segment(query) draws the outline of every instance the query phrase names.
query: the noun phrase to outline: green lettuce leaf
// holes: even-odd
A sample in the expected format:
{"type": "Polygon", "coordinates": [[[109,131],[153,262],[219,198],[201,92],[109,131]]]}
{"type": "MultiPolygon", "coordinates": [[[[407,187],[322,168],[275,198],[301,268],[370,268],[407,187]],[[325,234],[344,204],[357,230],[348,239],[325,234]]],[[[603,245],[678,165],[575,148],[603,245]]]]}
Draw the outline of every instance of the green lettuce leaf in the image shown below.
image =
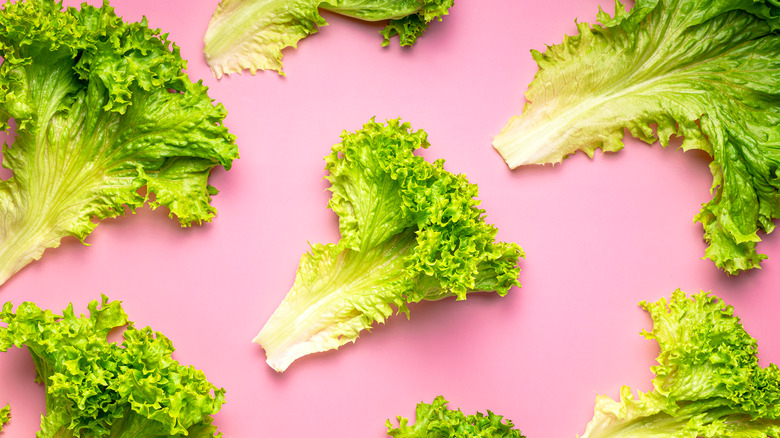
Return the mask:
{"type": "Polygon", "coordinates": [[[454,0],[335,0],[331,1],[313,0],[222,0],[213,14],[204,38],[204,55],[216,78],[226,74],[238,73],[247,69],[254,75],[259,70],[270,69],[282,74],[282,49],[289,47],[296,48],[300,40],[316,32],[318,28],[327,24],[325,20],[318,12],[322,9],[365,21],[388,21],[381,33],[384,38],[382,46],[388,45],[391,38],[398,35],[400,46],[410,46],[422,35],[432,20],[441,20],[453,5],[454,0]]]}
{"type": "Polygon", "coordinates": [[[447,406],[448,402],[441,396],[437,396],[431,404],[419,402],[416,409],[416,424],[408,425],[409,419],[397,416],[398,426],[394,427],[391,421],[387,420],[386,425],[389,436],[401,438],[525,438],[514,426],[512,422],[488,410],[486,415],[479,412],[466,416],[460,409],[452,410],[447,406]]]}
{"type": "Polygon", "coordinates": [[[177,47],[144,22],[127,24],[104,2],[100,9],[85,4],[79,9],[63,9],[61,3],[50,0],[32,0],[6,4],[0,13],[0,55],[5,59],[0,68],[0,129],[16,134],[12,145],[3,147],[3,166],[12,170],[13,176],[0,182],[0,284],[31,261],[39,259],[46,248],[57,247],[63,237],[73,236],[83,241],[101,219],[123,215],[127,206],[131,211],[149,201],[152,207],[166,206],[183,226],[210,221],[216,210],[209,204],[216,191],[207,181],[211,169],[219,164],[228,170],[237,154],[234,138],[222,124],[226,112],[222,104],[214,105],[201,81],[194,84],[184,72],[186,65],[177,47]]]}
{"type": "Polygon", "coordinates": [[[28,302],[21,303],[14,313],[12,303],[5,303],[0,314],[0,319],[7,327],[0,327],[0,352],[13,347],[26,347],[31,354],[36,368],[36,381],[46,386],[46,413],[42,417],[38,438],[161,437],[215,437],[216,429],[211,423],[224,401],[224,389],[218,389],[207,381],[203,372],[192,367],[182,365],[171,357],[174,350],[171,340],[147,327],[136,329],[119,303],[103,296],[101,302],[94,300],[88,304],[89,316],[76,315],[71,304],[59,315],[28,302]],[[122,344],[107,342],[108,332],[126,325],[122,344]]]}
{"type": "Polygon", "coordinates": [[[759,366],[756,340],[745,331],[740,320],[722,300],[703,291],[690,297],[678,289],[669,300],[662,299],[654,303],[642,302],[641,306],[648,311],[653,321],[653,331],[643,333],[646,338],[656,340],[661,349],[654,367],[653,390],[634,396],[628,386],[621,388],[620,402],[603,395],[597,397],[594,415],[582,438],[616,438],[621,437],[644,438],[674,437],[679,438],[751,438],[780,437],[780,369],[774,364],[764,367],[759,366]]]}
{"type": "Polygon", "coordinates": [[[254,340],[265,349],[268,364],[277,371],[283,371],[296,359],[307,354],[334,349],[348,342],[354,342],[362,330],[368,329],[376,322],[383,322],[397,309],[408,315],[408,303],[454,296],[461,300],[471,291],[495,291],[502,296],[513,286],[518,285],[520,247],[513,243],[496,242],[497,229],[484,221],[484,210],[478,208],[477,186],[468,182],[465,176],[444,171],[442,159],[431,163],[414,154],[415,149],[429,147],[425,131],[412,131],[409,125],[394,119],[383,125],[372,120],[359,131],[342,133],[342,140],[325,159],[332,196],[328,206],[338,215],[341,238],[338,243],[312,245],[311,252],[302,256],[293,287],[254,340]]]}
{"type": "Polygon", "coordinates": [[[780,27],[780,6],[774,1],[744,0],[637,0],[630,12],[618,1],[614,17],[600,11],[598,18],[602,25],[577,24],[579,33],[542,52],[532,52],[540,68],[526,93],[527,101],[521,116],[514,116],[494,140],[494,145],[510,167],[532,164],[554,164],[580,149],[591,157],[596,149],[613,152],[622,149],[624,130],[649,143],[657,141],[666,146],[672,136],[683,136],[683,150],[700,149],[712,155],[713,199],[705,205],[695,219],[703,225],[707,249],[704,255],[730,274],[757,267],[765,256],[756,252],[760,232],[770,233],[780,212],[778,169],[780,154],[780,37],[774,31],[780,27]]]}
{"type": "Polygon", "coordinates": [[[7,405],[2,408],[0,408],[0,433],[3,429],[3,426],[9,421],[10,421],[11,414],[10,409],[10,405],[7,404],[7,405]]]}

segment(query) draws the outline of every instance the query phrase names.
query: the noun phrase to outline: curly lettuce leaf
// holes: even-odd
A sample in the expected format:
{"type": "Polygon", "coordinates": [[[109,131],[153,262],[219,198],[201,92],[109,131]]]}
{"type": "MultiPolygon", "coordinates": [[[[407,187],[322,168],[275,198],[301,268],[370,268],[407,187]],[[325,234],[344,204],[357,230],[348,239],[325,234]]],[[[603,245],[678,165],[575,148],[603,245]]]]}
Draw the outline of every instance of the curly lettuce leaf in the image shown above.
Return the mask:
{"type": "Polygon", "coordinates": [[[412,131],[409,125],[393,119],[382,125],[372,120],[355,133],[343,132],[342,140],[325,159],[332,196],[328,206],[338,215],[341,238],[337,243],[313,245],[310,252],[302,256],[293,287],[254,340],[265,349],[268,364],[277,371],[283,371],[296,359],[308,354],[337,348],[348,342],[354,342],[362,330],[368,329],[376,322],[383,323],[396,309],[408,315],[408,303],[454,296],[462,300],[472,291],[494,291],[503,296],[513,286],[518,285],[520,247],[513,243],[496,242],[497,229],[484,221],[484,211],[478,207],[477,186],[469,183],[464,175],[446,172],[440,159],[432,163],[414,154],[415,150],[429,145],[425,131],[412,131]]]}
{"type": "Polygon", "coordinates": [[[526,93],[527,101],[521,116],[514,116],[492,143],[511,168],[529,164],[554,164],[580,149],[591,157],[596,149],[613,152],[623,148],[624,128],[640,140],[668,145],[672,136],[684,136],[683,150],[702,149],[712,156],[713,197],[695,218],[703,227],[708,247],[704,256],[731,275],[756,267],[765,256],[756,252],[760,232],[770,233],[780,212],[778,168],[780,161],[780,38],[775,31],[780,27],[780,8],[775,1],[673,0],[638,0],[628,13],[619,1],[612,17],[602,11],[597,16],[602,25],[577,24],[579,33],[533,56],[540,67],[526,93]]]}
{"type": "Polygon", "coordinates": [[[204,38],[204,52],[207,62],[216,77],[248,70],[254,75],[258,70],[274,70],[283,75],[282,66],[282,50],[288,47],[296,48],[300,40],[314,33],[327,23],[317,10],[322,9],[365,21],[388,21],[381,33],[384,38],[382,46],[388,45],[391,38],[398,35],[400,46],[410,46],[422,35],[431,21],[442,19],[453,5],[454,0],[335,0],[331,1],[311,0],[222,0],[213,14],[204,38]]]}
{"type": "Polygon", "coordinates": [[[688,298],[684,292],[676,290],[669,300],[662,299],[654,303],[642,302],[641,306],[649,313],[653,321],[653,331],[643,333],[646,338],[657,341],[660,351],[654,368],[653,390],[634,396],[628,386],[621,388],[619,402],[601,394],[597,399],[594,415],[582,438],[614,438],[621,437],[646,438],[677,437],[681,438],[750,437],[780,437],[780,369],[774,364],[764,367],[759,366],[756,341],[743,328],[740,320],[722,300],[703,291],[688,298]]]}
{"type": "Polygon", "coordinates": [[[122,215],[128,207],[131,211],[149,201],[152,207],[166,206],[183,226],[210,221],[216,211],[209,203],[216,190],[208,184],[209,173],[217,164],[229,169],[237,154],[234,138],[222,124],[227,112],[221,104],[215,105],[201,82],[193,83],[184,72],[186,67],[177,47],[145,22],[125,23],[106,2],[99,8],[83,4],[80,9],[63,9],[61,3],[50,0],[8,2],[0,12],[0,55],[5,59],[0,68],[0,129],[11,131],[11,118],[16,124],[14,144],[3,148],[3,166],[12,170],[13,176],[0,182],[0,284],[28,263],[40,258],[46,248],[57,247],[63,237],[74,236],[83,242],[101,219],[122,215]],[[145,186],[145,195],[138,191],[145,186]]]}
{"type": "Polygon", "coordinates": [[[171,340],[147,327],[136,330],[119,303],[103,296],[101,302],[94,300],[88,304],[89,316],[76,315],[71,304],[59,316],[30,302],[21,303],[14,313],[12,303],[6,303],[0,312],[0,319],[7,327],[0,327],[0,352],[13,347],[26,347],[31,354],[36,368],[36,381],[46,386],[46,413],[42,417],[38,438],[99,437],[214,437],[217,429],[211,423],[224,402],[224,389],[219,389],[207,381],[203,372],[192,367],[182,365],[171,357],[174,350],[171,340]],[[127,325],[121,344],[107,342],[109,331],[127,325]]]}
{"type": "Polygon", "coordinates": [[[441,396],[437,396],[432,403],[418,403],[416,410],[416,421],[415,425],[409,425],[409,419],[399,416],[397,418],[398,426],[394,427],[389,418],[386,423],[389,436],[401,438],[524,438],[520,431],[514,428],[514,423],[488,410],[486,415],[479,412],[475,414],[466,415],[460,409],[452,410],[447,406],[448,402],[441,396]]]}

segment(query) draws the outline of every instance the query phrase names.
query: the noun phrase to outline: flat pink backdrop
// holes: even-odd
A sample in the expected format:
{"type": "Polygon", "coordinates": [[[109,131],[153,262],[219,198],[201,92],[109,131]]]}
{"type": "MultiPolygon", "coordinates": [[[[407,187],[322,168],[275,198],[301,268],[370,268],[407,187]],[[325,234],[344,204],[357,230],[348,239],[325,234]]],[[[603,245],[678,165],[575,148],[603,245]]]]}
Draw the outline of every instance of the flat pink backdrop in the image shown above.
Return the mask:
{"type": "MultiPolygon", "coordinates": [[[[686,291],[711,290],[735,306],[748,331],[758,340],[762,363],[780,363],[780,348],[773,335],[779,332],[780,239],[770,235],[759,246],[769,257],[763,269],[730,278],[703,259],[702,227],[691,220],[708,198],[711,180],[705,156],[627,139],[623,152],[588,158],[580,153],[558,166],[509,170],[491,146],[492,137],[523,107],[523,94],[537,69],[528,50],[542,48],[576,32],[575,20],[595,22],[598,0],[560,0],[555,2],[458,0],[447,18],[433,25],[413,48],[380,47],[379,26],[327,14],[330,24],[284,55],[286,78],[271,72],[215,80],[202,58],[202,38],[217,1],[114,1],[117,13],[134,22],[145,15],[151,25],[169,33],[189,62],[189,75],[210,85],[210,95],[228,108],[227,127],[237,135],[241,156],[230,172],[216,171],[210,181],[221,191],[213,200],[219,214],[211,224],[182,230],[163,210],[141,209],[132,215],[102,222],[84,245],[69,238],[0,287],[3,301],[32,301],[58,312],[70,301],[81,311],[102,293],[121,301],[137,326],[149,325],[173,339],[177,360],[203,369],[210,380],[227,391],[227,401],[215,421],[226,437],[385,437],[385,419],[413,415],[416,403],[442,394],[465,412],[488,409],[512,419],[528,437],[574,437],[585,430],[597,393],[616,397],[621,384],[648,391],[657,346],[638,335],[652,324],[636,303],[668,296],[677,287],[686,291]],[[450,300],[412,305],[410,319],[397,315],[342,349],[303,358],[281,375],[268,368],[261,348],[250,342],[291,286],[299,258],[311,242],[332,242],[338,239],[336,216],[328,209],[323,159],[344,129],[354,131],[374,115],[379,120],[399,117],[428,132],[432,145],[423,155],[446,160],[445,167],[477,183],[488,220],[499,228],[499,239],[518,242],[526,251],[520,279],[524,286],[501,298],[493,294],[477,295],[462,303],[450,300]]],[[[36,430],[44,407],[43,388],[33,382],[34,370],[28,352],[16,349],[0,356],[0,403],[12,403],[13,417],[4,437],[31,437],[36,430]]]]}

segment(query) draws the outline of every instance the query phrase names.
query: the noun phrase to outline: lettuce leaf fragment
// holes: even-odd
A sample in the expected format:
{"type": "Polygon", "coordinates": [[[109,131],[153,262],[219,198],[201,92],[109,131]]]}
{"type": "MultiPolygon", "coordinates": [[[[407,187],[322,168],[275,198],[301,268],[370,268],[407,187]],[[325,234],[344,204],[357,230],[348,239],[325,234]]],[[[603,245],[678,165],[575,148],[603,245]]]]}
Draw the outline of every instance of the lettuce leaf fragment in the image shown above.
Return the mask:
{"type": "Polygon", "coordinates": [[[75,314],[71,304],[59,316],[30,302],[21,303],[14,313],[12,303],[6,303],[0,312],[0,320],[7,325],[0,328],[0,351],[4,352],[13,347],[26,347],[31,353],[36,369],[36,381],[46,386],[46,413],[42,417],[38,438],[101,437],[214,437],[217,429],[211,423],[224,402],[224,389],[219,389],[207,381],[203,372],[192,367],[182,365],[171,357],[174,347],[169,339],[148,327],[136,329],[118,301],[109,301],[105,295],[100,302],[94,300],[88,304],[89,316],[75,314]],[[127,325],[121,344],[107,342],[109,331],[127,325]]]}
{"type": "Polygon", "coordinates": [[[4,425],[10,421],[11,414],[10,409],[10,405],[8,404],[1,408],[0,409],[0,432],[2,432],[3,428],[4,425]]]}
{"type": "Polygon", "coordinates": [[[528,88],[522,115],[513,117],[492,143],[512,169],[521,165],[556,163],[579,149],[591,157],[596,149],[612,152],[622,149],[624,129],[643,141],[668,145],[672,136],[683,136],[682,150],[700,149],[711,155],[712,198],[694,219],[702,224],[707,245],[705,256],[730,275],[757,267],[766,256],[756,251],[760,232],[770,233],[780,212],[778,170],[780,162],[780,44],[780,5],[774,0],[637,0],[630,12],[617,0],[614,17],[600,10],[597,25],[578,23],[578,35],[564,37],[563,43],[548,47],[545,53],[531,52],[540,68],[528,88]]]}
{"type": "Polygon", "coordinates": [[[204,38],[204,53],[208,63],[217,79],[224,74],[238,73],[248,69],[253,76],[258,70],[274,70],[282,75],[282,49],[289,47],[296,48],[300,40],[314,33],[327,23],[318,10],[325,10],[368,22],[387,21],[385,28],[380,32],[384,39],[381,46],[387,46],[391,38],[398,36],[400,46],[411,46],[426,29],[431,21],[442,19],[453,5],[454,0],[335,0],[331,1],[313,0],[222,0],[213,14],[204,38]]]}
{"type": "Polygon", "coordinates": [[[653,390],[634,396],[628,386],[621,387],[619,402],[601,394],[597,397],[594,416],[581,438],[614,438],[621,437],[646,438],[677,437],[681,438],[750,437],[780,437],[780,369],[774,364],[764,367],[759,366],[756,340],[745,331],[732,306],[727,305],[720,299],[704,291],[689,297],[680,290],[676,290],[668,301],[664,298],[654,303],[643,302],[639,304],[650,314],[653,321],[653,331],[642,333],[646,338],[657,341],[660,351],[654,368],[653,390]]]}
{"type": "Polygon", "coordinates": [[[227,111],[221,104],[214,105],[201,81],[194,84],[185,73],[186,65],[177,47],[157,30],[149,29],[145,19],[138,23],[125,23],[106,2],[99,8],[83,4],[80,9],[66,8],[52,0],[8,1],[0,13],[0,55],[5,59],[0,68],[0,129],[16,134],[12,145],[3,146],[3,166],[12,170],[13,176],[0,182],[0,284],[28,263],[40,258],[45,249],[57,247],[63,237],[74,236],[83,242],[101,219],[123,215],[127,206],[131,211],[147,202],[154,208],[165,205],[183,226],[210,221],[216,211],[209,203],[216,190],[207,183],[210,172],[218,164],[228,170],[238,154],[234,137],[222,123],[227,111]]]}
{"type": "Polygon", "coordinates": [[[416,421],[415,425],[409,425],[409,419],[397,416],[398,426],[394,427],[391,421],[387,420],[386,425],[389,436],[400,438],[525,438],[511,421],[488,410],[486,414],[479,413],[466,415],[460,409],[454,410],[448,407],[448,401],[442,396],[437,396],[432,403],[418,403],[416,410],[416,421]]]}
{"type": "Polygon", "coordinates": [[[393,312],[394,307],[409,316],[408,303],[454,296],[462,301],[470,291],[495,291],[503,297],[512,286],[518,286],[519,259],[523,254],[518,244],[496,242],[497,228],[485,222],[484,211],[478,207],[478,188],[461,175],[444,171],[442,159],[431,163],[413,153],[416,149],[428,147],[427,134],[397,119],[381,124],[372,120],[355,133],[344,132],[325,160],[332,196],[328,206],[338,215],[341,238],[337,243],[312,245],[311,251],[302,256],[293,287],[254,340],[265,349],[268,364],[277,371],[283,371],[296,359],[311,353],[335,349],[348,342],[354,342],[362,330],[368,329],[376,322],[384,322],[393,312]]]}

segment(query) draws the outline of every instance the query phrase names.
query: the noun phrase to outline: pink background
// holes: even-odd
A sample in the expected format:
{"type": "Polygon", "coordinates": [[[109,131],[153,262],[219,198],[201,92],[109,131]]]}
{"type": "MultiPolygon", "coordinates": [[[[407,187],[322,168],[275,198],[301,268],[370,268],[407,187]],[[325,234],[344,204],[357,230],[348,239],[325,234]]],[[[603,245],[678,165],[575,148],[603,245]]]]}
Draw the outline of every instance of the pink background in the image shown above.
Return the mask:
{"type": "MultiPolygon", "coordinates": [[[[221,192],[213,199],[219,214],[211,224],[182,230],[163,210],[139,209],[135,215],[104,221],[88,239],[89,248],[69,238],[0,287],[2,301],[32,301],[58,312],[70,301],[81,311],[102,293],[121,301],[138,327],[149,325],[173,339],[177,360],[203,369],[210,380],[227,391],[227,402],[214,421],[227,437],[385,437],[384,421],[397,415],[413,416],[415,404],[441,394],[466,412],[490,409],[511,419],[528,437],[572,437],[583,432],[598,393],[616,396],[621,385],[648,390],[657,346],[637,334],[651,322],[636,303],[669,295],[677,287],[686,291],[711,290],[734,305],[749,332],[758,339],[762,363],[780,362],[780,347],[772,338],[779,330],[780,240],[770,235],[758,248],[769,256],[761,270],[730,278],[704,259],[701,225],[691,222],[700,205],[709,199],[710,174],[703,154],[647,145],[629,138],[623,152],[589,158],[580,153],[558,166],[509,170],[491,146],[491,139],[523,105],[523,94],[537,69],[528,50],[544,48],[575,32],[575,20],[595,22],[598,0],[560,0],[555,2],[459,0],[444,21],[434,24],[413,49],[380,48],[379,26],[327,14],[330,25],[284,54],[286,78],[271,72],[215,80],[202,57],[202,36],[217,1],[136,0],[114,2],[117,12],[133,22],[146,14],[151,25],[169,33],[189,62],[189,75],[210,85],[210,95],[228,108],[227,127],[237,135],[241,156],[230,172],[215,171],[211,181],[221,192]],[[518,242],[526,251],[520,279],[524,286],[501,298],[493,294],[411,306],[411,320],[397,315],[342,349],[300,359],[281,375],[268,368],[261,348],[250,342],[291,286],[299,258],[310,242],[332,242],[338,239],[336,216],[328,209],[323,159],[343,130],[357,130],[373,115],[379,120],[399,117],[428,132],[432,145],[425,157],[446,159],[445,167],[477,183],[488,220],[499,228],[499,239],[518,242]]],[[[0,356],[0,403],[12,402],[13,418],[4,436],[32,437],[44,408],[43,388],[33,382],[34,372],[28,352],[16,349],[0,356]]]]}

